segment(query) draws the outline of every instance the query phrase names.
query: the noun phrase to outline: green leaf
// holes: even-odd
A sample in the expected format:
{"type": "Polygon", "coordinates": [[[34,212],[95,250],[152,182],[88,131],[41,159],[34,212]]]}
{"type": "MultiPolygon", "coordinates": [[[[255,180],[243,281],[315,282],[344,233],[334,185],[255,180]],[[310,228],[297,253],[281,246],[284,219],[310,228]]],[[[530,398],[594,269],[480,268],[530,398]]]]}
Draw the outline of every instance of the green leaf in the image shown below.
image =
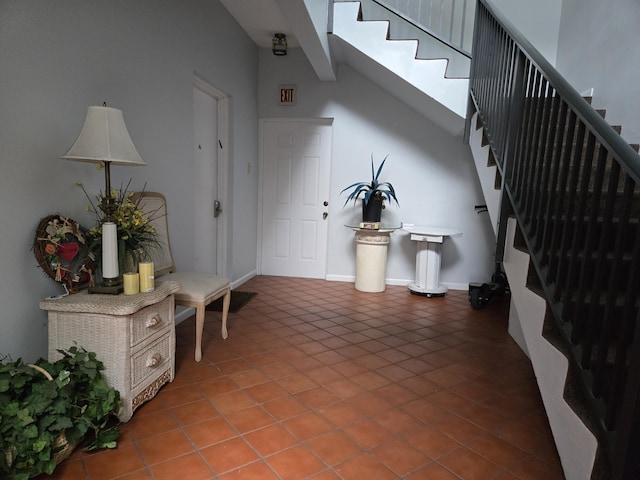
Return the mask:
{"type": "Polygon", "coordinates": [[[56,378],[55,381],[56,385],[60,388],[68,384],[69,384],[70,380],[71,373],[67,370],[62,370],[56,378]]]}
{"type": "Polygon", "coordinates": [[[62,417],[58,417],[54,423],[52,423],[49,429],[51,430],[58,431],[63,430],[67,428],[71,428],[73,426],[73,422],[70,418],[62,417]]]}
{"type": "Polygon", "coordinates": [[[30,414],[29,409],[25,408],[22,408],[16,412],[16,417],[22,426],[24,427],[28,426],[34,422],[33,418],[30,414]]]}
{"type": "Polygon", "coordinates": [[[48,445],[47,441],[43,439],[42,439],[33,443],[33,451],[36,452],[42,452],[48,445]]]}
{"type": "Polygon", "coordinates": [[[90,451],[99,448],[108,448],[112,449],[117,447],[117,443],[116,441],[120,435],[120,431],[116,428],[110,428],[112,429],[103,430],[96,434],[95,437],[90,440],[85,444],[84,449],[86,451],[90,451]]]}
{"type": "Polygon", "coordinates": [[[29,439],[38,438],[39,435],[37,426],[36,425],[32,423],[25,428],[23,430],[23,434],[25,438],[29,439]]]}
{"type": "Polygon", "coordinates": [[[9,390],[10,384],[10,379],[6,377],[0,377],[0,392],[6,392],[9,390]]]}

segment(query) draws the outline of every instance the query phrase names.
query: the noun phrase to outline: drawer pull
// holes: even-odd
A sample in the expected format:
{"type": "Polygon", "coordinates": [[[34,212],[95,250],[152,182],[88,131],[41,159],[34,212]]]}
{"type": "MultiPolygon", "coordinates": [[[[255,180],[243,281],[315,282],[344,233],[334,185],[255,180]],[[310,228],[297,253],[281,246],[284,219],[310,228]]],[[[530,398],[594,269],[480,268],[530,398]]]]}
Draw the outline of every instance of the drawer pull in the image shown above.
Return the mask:
{"type": "Polygon", "coordinates": [[[160,353],[156,353],[152,355],[150,355],[147,359],[146,366],[149,367],[156,367],[160,362],[162,358],[161,354],[160,353]]]}
{"type": "Polygon", "coordinates": [[[159,315],[154,315],[154,316],[148,319],[146,323],[146,327],[149,328],[155,327],[161,323],[161,319],[159,315]]]}

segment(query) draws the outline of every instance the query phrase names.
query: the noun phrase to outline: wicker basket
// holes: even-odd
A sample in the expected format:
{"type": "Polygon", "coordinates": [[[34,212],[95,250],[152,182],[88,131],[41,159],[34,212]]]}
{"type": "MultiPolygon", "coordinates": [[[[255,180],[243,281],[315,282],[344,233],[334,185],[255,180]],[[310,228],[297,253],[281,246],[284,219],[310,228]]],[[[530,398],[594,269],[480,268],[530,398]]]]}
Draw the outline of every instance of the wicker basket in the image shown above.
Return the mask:
{"type": "MultiPolygon", "coordinates": [[[[69,457],[77,445],[77,443],[70,443],[68,442],[64,431],[62,431],[55,440],[52,446],[53,459],[57,465],[69,457]]],[[[53,377],[43,368],[37,365],[29,364],[28,366],[42,373],[49,381],[53,381],[53,377]]]]}
{"type": "MultiPolygon", "coordinates": [[[[52,458],[57,465],[69,457],[77,445],[77,443],[69,443],[63,430],[55,439],[52,445],[52,458]]],[[[13,446],[4,451],[6,465],[11,466],[14,460],[15,450],[13,446]]],[[[42,373],[49,381],[53,381],[53,377],[43,368],[37,365],[32,364],[28,364],[28,366],[42,373]]]]}
{"type": "MultiPolygon", "coordinates": [[[[77,445],[68,442],[64,432],[61,432],[54,441],[52,446],[53,458],[57,466],[59,464],[69,457],[77,445]]],[[[14,459],[15,447],[9,447],[4,453],[7,466],[11,466],[14,459]]]]}

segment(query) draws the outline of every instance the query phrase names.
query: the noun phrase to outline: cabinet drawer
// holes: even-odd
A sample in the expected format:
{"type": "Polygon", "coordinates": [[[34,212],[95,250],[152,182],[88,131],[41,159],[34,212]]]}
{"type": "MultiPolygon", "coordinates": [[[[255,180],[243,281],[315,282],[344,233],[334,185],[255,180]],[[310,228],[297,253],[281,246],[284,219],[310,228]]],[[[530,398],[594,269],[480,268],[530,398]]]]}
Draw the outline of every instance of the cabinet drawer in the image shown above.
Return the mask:
{"type": "Polygon", "coordinates": [[[174,306],[173,299],[173,295],[158,303],[144,308],[133,314],[130,324],[131,332],[131,346],[134,346],[155,334],[166,329],[169,323],[173,321],[173,310],[174,306]]]}
{"type": "Polygon", "coordinates": [[[166,369],[168,362],[172,361],[172,347],[171,342],[172,338],[169,332],[168,332],[133,356],[131,360],[131,379],[132,389],[136,388],[142,382],[148,377],[158,375],[166,369]]]}

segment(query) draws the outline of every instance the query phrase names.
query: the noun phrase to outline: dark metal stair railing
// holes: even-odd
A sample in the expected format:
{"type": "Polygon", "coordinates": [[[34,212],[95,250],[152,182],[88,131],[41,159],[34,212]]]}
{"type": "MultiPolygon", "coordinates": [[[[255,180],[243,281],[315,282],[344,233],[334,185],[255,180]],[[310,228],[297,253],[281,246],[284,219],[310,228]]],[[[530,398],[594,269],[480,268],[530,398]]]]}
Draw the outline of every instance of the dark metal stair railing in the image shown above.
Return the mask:
{"type": "MultiPolygon", "coordinates": [[[[610,471],[611,478],[623,480],[640,478],[640,407],[640,264],[640,157],[501,14],[486,0],[479,0],[476,13],[471,71],[468,131],[472,113],[477,112],[504,183],[503,201],[508,202],[524,239],[559,336],[566,348],[572,369],[576,372],[592,418],[596,418],[594,432],[599,441],[599,467],[610,471]]],[[[507,222],[501,218],[500,229],[504,231],[507,222]]]]}

